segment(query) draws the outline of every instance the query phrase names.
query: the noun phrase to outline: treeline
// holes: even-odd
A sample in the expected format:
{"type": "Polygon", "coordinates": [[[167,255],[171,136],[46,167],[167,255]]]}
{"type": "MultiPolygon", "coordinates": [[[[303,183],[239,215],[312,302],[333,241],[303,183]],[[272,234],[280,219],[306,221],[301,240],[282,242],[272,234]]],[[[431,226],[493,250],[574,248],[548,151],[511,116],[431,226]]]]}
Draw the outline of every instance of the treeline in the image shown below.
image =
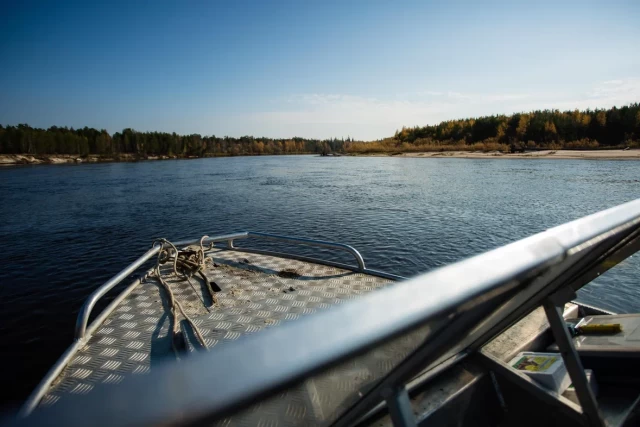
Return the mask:
{"type": "Polygon", "coordinates": [[[106,130],[99,130],[87,127],[80,129],[53,126],[47,129],[33,128],[25,124],[15,126],[0,126],[0,154],[24,154],[39,155],[62,154],[85,155],[93,154],[108,157],[116,157],[120,154],[134,154],[141,157],[156,156],[196,157],[211,156],[278,154],[327,153],[343,151],[345,143],[351,142],[351,138],[322,140],[299,138],[284,139],[256,138],[247,135],[239,138],[193,135],[179,135],[175,133],[143,132],[127,129],[110,135],[106,130]]]}
{"type": "Polygon", "coordinates": [[[127,129],[110,135],[107,131],[87,127],[80,129],[53,126],[47,129],[33,128],[25,124],[14,126],[0,126],[0,154],[48,155],[52,154],[97,155],[116,158],[121,154],[131,154],[142,157],[155,156],[196,157],[238,155],[328,153],[344,152],[353,153],[414,151],[443,151],[460,150],[513,152],[540,149],[590,149],[640,146],[640,103],[635,103],[619,108],[573,111],[548,110],[445,121],[435,125],[402,129],[393,136],[379,141],[363,142],[333,138],[326,140],[298,138],[285,139],[257,138],[245,136],[239,138],[193,135],[179,135],[175,133],[143,132],[127,129]]]}
{"type": "Polygon", "coordinates": [[[640,103],[636,103],[619,108],[573,111],[544,110],[510,115],[498,115],[458,120],[445,121],[435,125],[402,129],[389,139],[367,143],[353,143],[347,144],[346,150],[350,152],[424,151],[467,150],[491,151],[495,150],[516,152],[528,149],[591,149],[617,147],[635,147],[640,145],[640,103]]]}

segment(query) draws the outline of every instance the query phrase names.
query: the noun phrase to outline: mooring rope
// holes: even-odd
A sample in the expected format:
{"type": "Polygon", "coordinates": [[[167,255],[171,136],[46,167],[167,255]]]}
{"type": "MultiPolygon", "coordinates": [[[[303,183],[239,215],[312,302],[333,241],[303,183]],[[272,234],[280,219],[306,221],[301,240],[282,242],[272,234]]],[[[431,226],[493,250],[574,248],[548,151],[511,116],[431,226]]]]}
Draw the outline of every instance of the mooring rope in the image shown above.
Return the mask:
{"type": "Polygon", "coordinates": [[[178,313],[176,307],[191,327],[198,340],[204,349],[208,348],[201,332],[197,326],[187,314],[182,305],[175,297],[169,285],[163,278],[160,269],[160,265],[168,261],[171,256],[168,250],[164,249],[165,244],[169,246],[174,250],[173,261],[173,273],[179,278],[188,280],[190,283],[190,277],[204,269],[206,260],[204,253],[203,240],[209,236],[203,236],[200,242],[200,247],[194,255],[186,251],[179,251],[175,245],[166,239],[162,238],[155,240],[152,245],[159,243],[163,245],[163,249],[159,251],[156,264],[153,270],[153,274],[158,280],[166,291],[168,295],[171,313],[173,317],[172,340],[172,348],[177,355],[178,351],[175,346],[175,337],[179,333],[178,313]],[[190,268],[190,275],[182,273],[178,271],[178,262],[181,266],[190,268]]]}

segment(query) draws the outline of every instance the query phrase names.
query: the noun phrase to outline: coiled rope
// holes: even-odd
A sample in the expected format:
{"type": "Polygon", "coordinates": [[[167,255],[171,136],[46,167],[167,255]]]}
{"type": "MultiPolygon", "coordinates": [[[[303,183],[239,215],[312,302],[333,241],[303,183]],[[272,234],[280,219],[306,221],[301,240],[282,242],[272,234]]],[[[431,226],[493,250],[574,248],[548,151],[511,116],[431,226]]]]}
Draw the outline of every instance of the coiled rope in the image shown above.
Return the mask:
{"type": "Polygon", "coordinates": [[[204,349],[208,349],[201,331],[187,314],[182,305],[175,297],[169,285],[164,279],[160,270],[160,266],[168,261],[172,255],[168,250],[164,248],[166,244],[174,251],[173,256],[173,273],[179,278],[189,280],[192,286],[190,279],[194,274],[202,271],[205,267],[206,257],[205,259],[203,241],[209,236],[203,236],[200,241],[200,247],[194,254],[187,251],[179,251],[175,245],[166,239],[162,238],[155,240],[152,245],[160,244],[164,247],[159,251],[156,264],[153,270],[152,276],[156,278],[161,284],[167,293],[171,312],[173,317],[172,336],[172,349],[177,355],[178,351],[175,345],[175,337],[179,334],[178,311],[181,313],[192,329],[197,339],[204,349]],[[184,267],[190,267],[189,275],[178,271],[178,264],[184,267]]]}

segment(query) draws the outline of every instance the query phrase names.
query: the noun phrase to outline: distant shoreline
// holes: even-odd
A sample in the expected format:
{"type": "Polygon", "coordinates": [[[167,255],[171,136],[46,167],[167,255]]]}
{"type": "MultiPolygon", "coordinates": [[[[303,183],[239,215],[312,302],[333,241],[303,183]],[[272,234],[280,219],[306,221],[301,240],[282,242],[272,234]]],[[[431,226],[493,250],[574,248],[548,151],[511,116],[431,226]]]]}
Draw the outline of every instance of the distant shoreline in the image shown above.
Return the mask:
{"type": "MultiPolygon", "coordinates": [[[[423,152],[355,153],[335,154],[336,157],[392,157],[415,158],[453,158],[476,159],[562,159],[599,160],[640,160],[640,149],[616,149],[612,150],[546,150],[518,153],[455,151],[423,152]]],[[[227,155],[223,156],[153,156],[144,157],[128,153],[113,157],[94,155],[46,155],[6,154],[0,155],[0,166],[36,165],[98,163],[133,162],[151,160],[189,159],[215,157],[231,157],[227,155]]],[[[255,156],[257,154],[242,154],[234,157],[255,156]]],[[[318,154],[316,153],[295,153],[299,154],[318,154]]],[[[286,156],[295,154],[279,154],[286,156]]]]}
{"type": "Polygon", "coordinates": [[[570,159],[593,160],[640,160],[640,149],[630,149],[628,150],[618,149],[612,150],[544,150],[532,152],[516,153],[488,152],[455,151],[431,152],[378,153],[364,154],[356,154],[356,156],[391,157],[430,158],[456,158],[479,159],[570,159]]]}
{"type": "Polygon", "coordinates": [[[111,157],[95,155],[71,155],[67,154],[63,155],[52,154],[46,155],[14,154],[2,154],[0,157],[0,166],[34,165],[47,164],[70,164],[93,163],[128,162],[133,162],[143,160],[153,160],[178,158],[174,156],[150,156],[145,158],[131,154],[121,154],[117,157],[111,157]]]}
{"type": "MultiPolygon", "coordinates": [[[[268,155],[275,155],[277,154],[246,154],[230,155],[226,154],[214,155],[209,154],[204,156],[169,156],[165,155],[151,156],[142,156],[129,153],[124,153],[114,157],[95,155],[58,155],[54,154],[44,155],[18,154],[0,154],[0,167],[5,166],[38,165],[72,164],[95,163],[114,163],[162,160],[190,159],[223,157],[242,157],[268,155]]],[[[316,153],[282,153],[277,155],[288,156],[289,155],[301,155],[318,154],[316,153]]]]}

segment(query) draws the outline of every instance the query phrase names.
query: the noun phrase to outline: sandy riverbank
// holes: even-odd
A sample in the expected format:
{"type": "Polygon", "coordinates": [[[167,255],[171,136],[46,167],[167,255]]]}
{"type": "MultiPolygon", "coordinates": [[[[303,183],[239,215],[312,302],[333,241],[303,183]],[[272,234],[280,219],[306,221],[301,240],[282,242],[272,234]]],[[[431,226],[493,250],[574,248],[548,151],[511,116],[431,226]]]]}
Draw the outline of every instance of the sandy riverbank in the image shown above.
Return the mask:
{"type": "MultiPolygon", "coordinates": [[[[513,158],[518,159],[551,159],[620,160],[640,160],[640,149],[631,149],[629,150],[548,150],[522,153],[478,152],[462,151],[386,153],[358,154],[350,154],[357,156],[390,157],[430,158],[460,158],[483,159],[513,158]]],[[[175,159],[177,156],[154,156],[142,157],[127,153],[115,158],[92,155],[85,156],[71,155],[42,155],[38,156],[14,154],[0,155],[0,166],[51,164],[68,164],[114,162],[127,162],[143,160],[156,160],[175,159]]]]}
{"type": "Polygon", "coordinates": [[[94,155],[83,156],[75,155],[39,155],[37,156],[21,154],[12,154],[0,155],[0,166],[28,165],[47,164],[73,164],[84,163],[119,162],[126,162],[142,160],[154,160],[176,158],[175,156],[159,156],[153,157],[151,156],[144,158],[131,154],[120,154],[118,158],[109,157],[94,155]]]}
{"type": "Polygon", "coordinates": [[[580,159],[595,160],[599,159],[614,160],[640,160],[640,149],[632,149],[628,150],[558,150],[554,151],[550,150],[520,153],[512,153],[490,152],[486,153],[482,152],[467,152],[463,151],[441,152],[415,152],[384,154],[371,154],[371,156],[384,156],[422,158],[477,158],[494,159],[498,158],[537,159],[580,159]]]}

